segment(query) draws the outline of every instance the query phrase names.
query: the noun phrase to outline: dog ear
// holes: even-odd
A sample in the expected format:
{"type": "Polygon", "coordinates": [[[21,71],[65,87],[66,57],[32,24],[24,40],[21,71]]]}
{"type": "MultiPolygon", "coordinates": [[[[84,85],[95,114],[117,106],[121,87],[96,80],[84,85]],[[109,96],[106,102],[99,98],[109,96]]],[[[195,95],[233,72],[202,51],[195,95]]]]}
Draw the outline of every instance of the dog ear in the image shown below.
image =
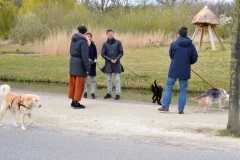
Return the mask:
{"type": "Polygon", "coordinates": [[[155,87],[157,87],[157,84],[155,79],[154,82],[155,87]]]}
{"type": "Polygon", "coordinates": [[[28,101],[32,100],[32,96],[28,96],[27,99],[28,101]]]}

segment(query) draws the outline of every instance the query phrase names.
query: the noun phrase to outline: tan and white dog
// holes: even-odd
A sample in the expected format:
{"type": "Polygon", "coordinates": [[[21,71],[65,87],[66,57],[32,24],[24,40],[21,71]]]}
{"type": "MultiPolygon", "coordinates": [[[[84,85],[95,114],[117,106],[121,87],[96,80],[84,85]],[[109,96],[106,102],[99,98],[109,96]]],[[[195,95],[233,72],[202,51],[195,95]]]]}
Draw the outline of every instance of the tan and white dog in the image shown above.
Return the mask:
{"type": "Polygon", "coordinates": [[[223,106],[227,104],[225,103],[229,101],[229,94],[227,94],[227,93],[224,89],[218,88],[213,88],[211,89],[210,89],[201,95],[197,97],[192,98],[190,99],[198,102],[199,102],[199,105],[195,111],[196,112],[197,112],[200,106],[204,106],[204,113],[207,113],[207,108],[213,103],[217,103],[220,110],[223,111],[223,106]]]}
{"type": "Polygon", "coordinates": [[[21,114],[21,122],[22,130],[24,130],[26,129],[24,125],[24,119],[25,115],[28,115],[30,122],[28,125],[29,126],[33,123],[31,115],[34,107],[41,107],[40,100],[38,96],[33,94],[20,95],[16,94],[10,92],[11,89],[9,85],[5,84],[0,86],[0,91],[2,95],[3,93],[4,98],[3,102],[1,106],[0,117],[0,127],[2,126],[1,123],[2,118],[8,110],[12,113],[12,118],[14,126],[18,127],[19,125],[16,124],[15,119],[15,115],[16,111],[19,111],[21,114]]]}

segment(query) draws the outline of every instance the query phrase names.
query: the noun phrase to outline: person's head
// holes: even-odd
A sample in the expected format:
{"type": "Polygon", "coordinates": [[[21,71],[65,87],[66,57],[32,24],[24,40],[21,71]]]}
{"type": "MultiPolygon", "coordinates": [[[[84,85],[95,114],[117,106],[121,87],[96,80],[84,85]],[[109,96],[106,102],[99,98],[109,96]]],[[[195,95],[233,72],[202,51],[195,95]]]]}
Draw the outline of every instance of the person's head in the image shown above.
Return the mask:
{"type": "Polygon", "coordinates": [[[84,26],[79,26],[78,28],[78,32],[81,34],[85,34],[87,32],[87,28],[84,26]]]}
{"type": "Polygon", "coordinates": [[[88,32],[87,31],[86,35],[91,42],[92,39],[92,33],[88,32]]]}
{"type": "Polygon", "coordinates": [[[112,38],[114,37],[114,30],[112,29],[107,29],[106,32],[107,37],[111,39],[112,38]]]}
{"type": "Polygon", "coordinates": [[[184,26],[180,28],[178,32],[179,36],[187,36],[187,28],[184,26]]]}

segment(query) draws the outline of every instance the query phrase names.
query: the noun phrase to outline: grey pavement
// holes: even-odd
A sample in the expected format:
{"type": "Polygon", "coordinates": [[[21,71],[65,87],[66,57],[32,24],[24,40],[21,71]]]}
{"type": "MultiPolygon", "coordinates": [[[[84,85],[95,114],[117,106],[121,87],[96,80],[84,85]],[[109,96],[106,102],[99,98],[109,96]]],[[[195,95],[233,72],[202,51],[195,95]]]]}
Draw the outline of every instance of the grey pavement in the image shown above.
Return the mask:
{"type": "Polygon", "coordinates": [[[65,160],[72,160],[215,160],[213,159],[222,160],[238,160],[240,155],[239,151],[237,150],[220,147],[210,146],[201,146],[168,141],[156,141],[155,139],[130,137],[111,135],[99,135],[94,133],[80,132],[42,127],[33,127],[26,132],[15,128],[12,126],[7,126],[0,128],[1,135],[0,142],[0,159],[3,160],[65,160]]]}

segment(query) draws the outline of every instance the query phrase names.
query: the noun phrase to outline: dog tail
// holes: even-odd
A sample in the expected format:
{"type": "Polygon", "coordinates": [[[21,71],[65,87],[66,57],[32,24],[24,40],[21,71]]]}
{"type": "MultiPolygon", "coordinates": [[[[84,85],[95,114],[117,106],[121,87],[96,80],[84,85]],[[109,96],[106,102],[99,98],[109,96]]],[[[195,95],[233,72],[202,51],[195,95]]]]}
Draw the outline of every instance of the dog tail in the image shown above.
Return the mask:
{"type": "Polygon", "coordinates": [[[195,98],[190,98],[191,100],[199,102],[202,98],[203,97],[193,97],[195,98]]]}
{"type": "Polygon", "coordinates": [[[9,85],[7,84],[3,84],[5,85],[1,85],[0,88],[0,94],[4,95],[5,96],[9,93],[11,89],[9,85]]]}

